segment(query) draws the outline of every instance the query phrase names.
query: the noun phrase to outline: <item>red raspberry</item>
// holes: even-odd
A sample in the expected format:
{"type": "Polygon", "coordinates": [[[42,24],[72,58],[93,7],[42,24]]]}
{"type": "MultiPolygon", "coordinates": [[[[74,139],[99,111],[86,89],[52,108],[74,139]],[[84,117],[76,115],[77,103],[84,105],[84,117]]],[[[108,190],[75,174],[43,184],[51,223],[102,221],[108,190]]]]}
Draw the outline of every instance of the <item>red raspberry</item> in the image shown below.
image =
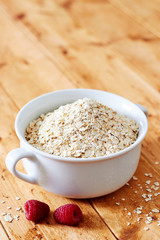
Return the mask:
{"type": "Polygon", "coordinates": [[[50,211],[50,210],[49,206],[45,203],[35,200],[30,200],[26,202],[24,206],[25,211],[25,215],[28,220],[30,221],[37,222],[42,220],[46,217],[47,217],[50,211]]]}
{"type": "Polygon", "coordinates": [[[82,218],[82,214],[81,210],[77,205],[73,204],[68,204],[61,206],[55,210],[54,215],[55,220],[59,223],[69,225],[71,226],[79,224],[79,222],[80,222],[82,218]]]}

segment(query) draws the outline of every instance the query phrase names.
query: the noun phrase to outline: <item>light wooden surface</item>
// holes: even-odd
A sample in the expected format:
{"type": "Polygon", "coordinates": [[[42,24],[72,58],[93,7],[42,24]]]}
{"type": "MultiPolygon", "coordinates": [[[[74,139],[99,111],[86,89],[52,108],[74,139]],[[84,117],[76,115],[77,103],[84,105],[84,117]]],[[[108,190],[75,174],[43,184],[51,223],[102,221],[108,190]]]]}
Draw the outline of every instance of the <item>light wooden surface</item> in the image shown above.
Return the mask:
{"type": "MultiPolygon", "coordinates": [[[[154,0],[58,0],[29,0],[25,1],[17,0],[0,0],[0,110],[1,114],[0,123],[0,154],[1,158],[0,165],[0,201],[6,201],[0,204],[0,240],[32,240],[63,240],[143,240],[160,240],[160,227],[157,223],[160,213],[150,212],[155,208],[160,210],[160,195],[156,195],[160,189],[154,190],[151,186],[156,182],[160,182],[160,55],[160,0],[154,0]],[[143,142],[140,162],[135,175],[139,180],[130,179],[130,183],[114,193],[100,198],[84,200],[74,200],[63,198],[47,192],[40,187],[26,183],[12,176],[6,168],[5,163],[5,158],[8,152],[20,144],[14,130],[14,123],[16,115],[20,108],[30,100],[44,93],[64,88],[91,88],[109,91],[120,95],[136,103],[142,104],[149,110],[149,128],[147,136],[143,142]],[[70,227],[57,224],[53,218],[53,212],[59,205],[72,202],[78,204],[84,214],[83,220],[78,227],[70,227]],[[35,224],[26,220],[24,215],[23,206],[28,199],[36,199],[48,203],[51,208],[51,213],[47,220],[40,224],[35,224]],[[14,216],[19,214],[19,221],[14,220],[11,224],[4,220],[3,212],[10,213],[14,216]],[[146,202],[142,194],[152,194],[151,200],[146,202]],[[150,225],[146,223],[148,213],[154,218],[150,225]],[[135,211],[138,206],[143,206],[142,213],[138,215],[135,211]],[[151,173],[153,177],[147,177],[144,173],[151,173]],[[146,180],[151,180],[150,185],[146,184],[146,180]],[[20,211],[15,210],[19,207],[23,208],[20,211]],[[149,227],[148,232],[143,228],[149,227]],[[151,191],[147,191],[147,186],[151,191]],[[20,200],[15,199],[20,196],[20,200]]],[[[19,169],[23,170],[22,164],[18,164],[19,169]]]]}

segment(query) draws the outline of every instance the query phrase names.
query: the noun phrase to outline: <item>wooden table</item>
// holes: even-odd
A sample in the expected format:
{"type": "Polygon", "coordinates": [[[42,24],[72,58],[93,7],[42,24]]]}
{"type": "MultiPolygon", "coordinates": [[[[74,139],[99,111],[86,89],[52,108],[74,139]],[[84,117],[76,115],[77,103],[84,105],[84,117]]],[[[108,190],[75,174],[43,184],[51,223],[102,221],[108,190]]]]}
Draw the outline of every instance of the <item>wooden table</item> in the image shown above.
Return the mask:
{"type": "MultiPolygon", "coordinates": [[[[1,113],[0,124],[0,154],[1,158],[0,167],[0,222],[0,240],[32,240],[62,240],[121,240],[160,240],[160,227],[158,223],[160,219],[160,213],[155,212],[154,208],[160,210],[160,191],[159,187],[160,177],[160,53],[160,0],[154,0],[36,0],[0,0],[0,109],[1,113]],[[48,92],[68,88],[91,88],[109,91],[120,95],[134,102],[144,105],[149,110],[149,130],[142,146],[142,151],[139,165],[135,174],[136,178],[130,180],[128,185],[113,193],[96,199],[78,200],[63,198],[48,192],[37,186],[26,183],[12,176],[5,166],[5,157],[10,150],[19,146],[19,141],[14,130],[14,123],[16,115],[22,106],[30,100],[40,95],[48,92]],[[79,205],[84,215],[83,220],[78,227],[64,226],[56,223],[52,216],[54,210],[61,205],[74,202],[79,205]],[[51,214],[42,224],[35,224],[25,219],[23,207],[25,202],[30,199],[36,199],[48,203],[51,209],[51,214]],[[11,213],[12,217],[19,215],[19,221],[14,220],[10,223],[5,221],[3,213],[11,213]],[[143,206],[141,212],[136,211],[139,206],[143,206]],[[148,196],[143,194],[153,194],[148,196]]],[[[19,164],[18,169],[24,169],[19,164]]]]}

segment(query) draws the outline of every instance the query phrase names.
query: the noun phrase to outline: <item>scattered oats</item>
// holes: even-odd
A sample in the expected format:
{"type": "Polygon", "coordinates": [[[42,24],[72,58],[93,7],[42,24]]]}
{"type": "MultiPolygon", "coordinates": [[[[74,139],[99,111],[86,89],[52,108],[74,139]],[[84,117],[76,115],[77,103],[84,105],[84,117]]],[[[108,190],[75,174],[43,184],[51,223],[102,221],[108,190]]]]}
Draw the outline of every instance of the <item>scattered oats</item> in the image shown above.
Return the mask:
{"type": "Polygon", "coordinates": [[[135,176],[133,176],[133,180],[137,180],[139,179],[135,176]]]}
{"type": "Polygon", "coordinates": [[[128,226],[132,224],[130,223],[129,221],[127,224],[128,226]]]}
{"type": "Polygon", "coordinates": [[[148,215],[147,220],[151,222],[153,220],[151,216],[150,218],[148,215]]]}
{"type": "Polygon", "coordinates": [[[125,185],[129,186],[130,184],[127,182],[125,185]]]}
{"type": "Polygon", "coordinates": [[[152,196],[152,194],[148,194],[147,196],[147,194],[143,194],[144,196],[142,197],[144,197],[146,202],[150,201],[152,196]]]}
{"type": "Polygon", "coordinates": [[[8,213],[4,212],[0,215],[4,216],[8,213]]]}
{"type": "Polygon", "coordinates": [[[13,220],[13,219],[10,214],[6,214],[4,217],[4,219],[6,222],[10,222],[10,224],[13,220]]]}
{"type": "Polygon", "coordinates": [[[128,216],[131,216],[131,214],[132,213],[128,212],[128,216]]]}
{"type": "Polygon", "coordinates": [[[137,189],[136,191],[133,192],[137,193],[137,189]]]}
{"type": "Polygon", "coordinates": [[[2,203],[1,204],[5,203],[5,200],[4,200],[0,202],[2,203]]]}
{"type": "Polygon", "coordinates": [[[150,224],[151,222],[147,220],[145,222],[146,224],[150,224]]]}
{"type": "Polygon", "coordinates": [[[147,231],[150,229],[148,227],[144,227],[144,230],[147,231]]]}
{"type": "Polygon", "coordinates": [[[145,191],[152,192],[152,190],[150,189],[145,189],[147,190],[145,191]]]}
{"type": "Polygon", "coordinates": [[[159,190],[159,187],[154,185],[152,185],[151,188],[152,189],[156,190],[155,191],[159,190]]]}
{"type": "Polygon", "coordinates": [[[156,193],[153,195],[156,196],[160,195],[160,192],[156,193]]]}
{"type": "Polygon", "coordinates": [[[159,210],[155,208],[151,210],[153,211],[151,212],[158,213],[159,213],[159,210]]]}
{"type": "Polygon", "coordinates": [[[139,222],[141,218],[140,216],[137,220],[139,222]]]}
{"type": "Polygon", "coordinates": [[[142,194],[142,197],[145,198],[147,197],[147,194],[143,193],[145,194],[142,194]]]}
{"type": "Polygon", "coordinates": [[[152,174],[150,173],[148,173],[148,176],[152,178],[152,174]]]}
{"type": "Polygon", "coordinates": [[[125,198],[122,198],[122,201],[125,201],[125,198]]]}
{"type": "Polygon", "coordinates": [[[124,208],[125,211],[127,211],[127,208],[124,208]]]}
{"type": "Polygon", "coordinates": [[[20,200],[20,197],[16,197],[16,200],[20,200]]]}
{"type": "Polygon", "coordinates": [[[10,205],[9,207],[8,205],[7,209],[11,209],[10,205]]]}
{"type": "Polygon", "coordinates": [[[21,209],[21,207],[17,208],[16,207],[16,211],[20,211],[21,209]]]}
{"type": "Polygon", "coordinates": [[[158,163],[160,162],[155,162],[156,165],[160,164],[158,163]]]}
{"type": "Polygon", "coordinates": [[[151,198],[146,198],[145,201],[147,202],[151,200],[151,198]]]}
{"type": "Polygon", "coordinates": [[[151,182],[151,180],[147,180],[146,183],[146,184],[150,184],[151,182]]]}
{"type": "Polygon", "coordinates": [[[142,189],[142,186],[140,186],[140,189],[142,189]]]}
{"type": "Polygon", "coordinates": [[[143,206],[141,206],[137,207],[134,211],[135,213],[140,214],[142,213],[143,206]]]}
{"type": "Polygon", "coordinates": [[[159,186],[159,182],[154,182],[154,185],[159,186]]]}
{"type": "Polygon", "coordinates": [[[141,214],[142,212],[143,211],[137,210],[137,214],[141,214]]]}
{"type": "Polygon", "coordinates": [[[116,202],[116,205],[120,205],[120,203],[118,202],[116,202]]]}
{"type": "Polygon", "coordinates": [[[25,138],[31,145],[40,150],[57,156],[81,158],[97,157],[107,155],[118,152],[128,147],[136,141],[139,130],[138,124],[134,120],[127,117],[100,103],[93,99],[83,98],[72,103],[61,106],[57,109],[44,115],[41,115],[38,119],[31,121],[26,130],[25,138]]]}
{"type": "Polygon", "coordinates": [[[152,174],[150,173],[145,173],[144,175],[148,177],[151,177],[152,179],[152,174]]]}
{"type": "Polygon", "coordinates": [[[14,218],[17,222],[19,219],[19,215],[15,215],[14,218]]]}
{"type": "Polygon", "coordinates": [[[158,220],[157,225],[160,226],[160,221],[159,222],[158,220]]]}

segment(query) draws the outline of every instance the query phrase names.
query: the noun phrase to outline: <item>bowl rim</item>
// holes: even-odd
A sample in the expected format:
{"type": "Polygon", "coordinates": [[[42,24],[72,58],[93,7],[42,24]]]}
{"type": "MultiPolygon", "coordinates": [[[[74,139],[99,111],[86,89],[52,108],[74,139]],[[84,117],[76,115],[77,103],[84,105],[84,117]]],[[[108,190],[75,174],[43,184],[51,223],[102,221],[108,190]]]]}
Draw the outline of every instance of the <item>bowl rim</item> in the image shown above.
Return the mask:
{"type": "Polygon", "coordinates": [[[129,100],[119,95],[115,94],[111,92],[93,89],[86,89],[80,88],[76,89],[72,88],[74,89],[67,89],[54,91],[47,93],[41,95],[31,100],[24,105],[20,110],[17,115],[15,122],[15,130],[18,137],[20,141],[25,147],[31,151],[36,154],[38,154],[44,157],[59,161],[68,162],[81,163],[96,162],[108,160],[116,158],[121,156],[127,153],[139,145],[142,141],[146,135],[148,130],[148,122],[147,118],[142,110],[135,104],[129,100]],[[141,134],[141,135],[137,137],[136,141],[128,147],[116,153],[111,154],[98,157],[83,158],[67,157],[58,156],[51,154],[47,153],[36,148],[29,144],[25,138],[19,131],[18,126],[18,122],[25,108],[26,108],[31,104],[40,99],[49,95],[55,94],[58,93],[69,92],[72,91],[86,91],[86,92],[90,91],[102,93],[108,93],[111,95],[116,96],[124,100],[130,104],[133,104],[136,108],[140,110],[141,114],[143,115],[143,119],[145,123],[145,128],[141,134]]]}

